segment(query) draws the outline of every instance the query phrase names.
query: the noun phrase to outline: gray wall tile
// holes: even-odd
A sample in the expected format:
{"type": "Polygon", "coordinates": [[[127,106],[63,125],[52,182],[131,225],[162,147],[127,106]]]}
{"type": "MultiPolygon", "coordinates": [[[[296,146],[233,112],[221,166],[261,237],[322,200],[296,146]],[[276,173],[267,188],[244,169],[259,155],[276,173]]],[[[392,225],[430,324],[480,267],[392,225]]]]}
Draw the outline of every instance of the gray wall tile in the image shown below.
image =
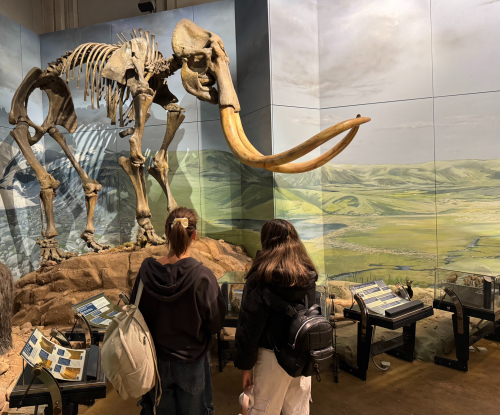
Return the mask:
{"type": "Polygon", "coordinates": [[[272,104],[313,108],[319,108],[319,65],[317,0],[269,0],[270,43],[272,82],[272,104]]]}
{"type": "Polygon", "coordinates": [[[0,126],[11,128],[8,120],[8,116],[10,111],[12,99],[14,94],[22,80],[21,47],[21,26],[13,21],[1,15],[0,16],[0,34],[2,41],[0,44],[0,54],[2,58],[0,66],[0,126]]]}
{"type": "Polygon", "coordinates": [[[432,96],[432,78],[430,8],[429,1],[405,1],[391,0],[380,2],[375,2],[368,0],[343,0],[337,1],[319,0],[319,45],[321,108],[426,97],[432,96]]]}
{"type": "Polygon", "coordinates": [[[500,170],[500,92],[438,98],[435,99],[436,151],[436,200],[439,265],[449,269],[497,275],[500,271],[497,256],[500,249],[500,188],[499,184],[500,170]]]}
{"type": "Polygon", "coordinates": [[[236,0],[235,5],[236,38],[237,44],[237,51],[238,95],[241,107],[241,115],[247,114],[270,105],[271,99],[270,81],[271,77],[269,46],[268,5],[267,0],[257,0],[250,2],[243,0],[236,0]]]}
{"type": "Polygon", "coordinates": [[[456,0],[451,2],[444,0],[432,0],[432,31],[434,79],[434,94],[438,96],[496,90],[500,90],[500,44],[498,40],[500,36],[500,2],[483,0],[456,0]]]}

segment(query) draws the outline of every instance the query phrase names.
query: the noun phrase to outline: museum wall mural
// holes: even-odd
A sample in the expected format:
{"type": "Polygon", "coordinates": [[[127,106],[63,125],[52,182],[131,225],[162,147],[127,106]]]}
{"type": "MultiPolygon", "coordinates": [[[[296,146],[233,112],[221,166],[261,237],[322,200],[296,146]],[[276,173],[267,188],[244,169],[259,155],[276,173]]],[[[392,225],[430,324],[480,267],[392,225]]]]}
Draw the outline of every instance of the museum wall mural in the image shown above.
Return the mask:
{"type": "MultiPolygon", "coordinates": [[[[1,16],[4,37],[13,40],[2,44],[2,53],[10,59],[2,61],[0,131],[2,135],[1,182],[2,208],[6,214],[2,215],[0,260],[12,268],[16,279],[38,267],[39,249],[35,242],[40,233],[39,185],[33,172],[9,134],[11,127],[8,120],[12,97],[24,76],[33,66],[44,68],[50,62],[81,44],[88,42],[117,43],[116,33],[124,33],[128,37],[133,28],[144,28],[155,34],[161,52],[168,57],[172,53],[171,40],[173,29],[179,20],[187,18],[204,28],[215,32],[223,38],[226,51],[231,61],[231,75],[237,89],[237,68],[234,5],[233,0],[214,3],[143,16],[87,27],[46,34],[39,37],[1,16]]],[[[169,88],[179,100],[179,105],[186,109],[186,117],[169,148],[170,184],[178,204],[196,208],[202,219],[199,234],[242,244],[241,172],[239,162],[229,150],[221,131],[217,106],[198,101],[194,96],[187,94],[178,75],[169,78],[169,88]]],[[[78,128],[73,135],[62,129],[68,145],[87,174],[104,186],[99,195],[95,215],[95,238],[101,243],[114,246],[135,240],[137,228],[135,217],[135,193],[129,178],[118,164],[118,158],[129,153],[129,140],[120,138],[119,131],[106,116],[106,108],[102,100],[100,107],[92,109],[89,97],[84,101],[83,84],[78,90],[76,77],[69,83],[78,119],[78,128]]],[[[63,251],[90,252],[79,236],[86,224],[85,200],[79,177],[55,141],[49,138],[33,147],[44,163],[44,167],[61,183],[54,201],[59,245],[63,251]]],[[[165,133],[166,112],[158,106],[152,106],[152,115],[146,125],[143,141],[143,151],[149,165],[160,147],[165,133]]],[[[158,234],[163,235],[166,211],[166,198],[157,182],[145,172],[154,226],[158,234]]],[[[48,110],[48,100],[40,95],[37,99],[30,98],[29,110],[31,118],[41,123],[48,110]],[[37,108],[40,114],[32,116],[37,108]]]]}
{"type": "MultiPolygon", "coordinates": [[[[318,0],[301,1],[297,0],[269,0],[269,9],[271,67],[272,127],[273,153],[277,154],[299,144],[320,132],[319,56],[318,28],[318,0]],[[300,13],[300,21],[296,18],[300,13]]],[[[320,273],[324,273],[322,196],[321,177],[321,170],[317,169],[310,172],[295,174],[275,174],[274,204],[276,217],[290,220],[297,229],[320,273]]],[[[320,155],[320,147],[296,161],[300,162],[312,159],[320,155]]]]}
{"type": "MultiPolygon", "coordinates": [[[[38,35],[5,17],[0,15],[0,34],[3,40],[0,46],[0,51],[2,58],[0,62],[0,261],[5,263],[9,267],[16,278],[38,267],[38,247],[35,242],[40,230],[38,225],[39,217],[38,197],[39,191],[38,183],[32,173],[30,168],[13,139],[9,134],[11,127],[8,120],[12,97],[24,76],[33,66],[40,66],[40,44],[38,35]]],[[[40,91],[36,91],[32,96],[30,107],[32,118],[35,122],[42,123],[42,97],[40,91]]],[[[44,147],[42,139],[33,149],[40,162],[44,165],[44,147]]]]}
{"type": "Polygon", "coordinates": [[[372,118],[348,149],[322,169],[323,209],[326,272],[334,278],[367,281],[382,277],[391,283],[408,279],[421,286],[434,284],[433,270],[436,266],[472,272],[499,273],[500,231],[500,123],[499,88],[500,52],[491,35],[499,34],[500,3],[484,1],[387,1],[380,3],[363,0],[333,2],[319,0],[319,16],[321,129],[358,113],[372,118]],[[335,224],[339,229],[327,230],[327,224],[335,224]]]}
{"type": "MultiPolygon", "coordinates": [[[[499,274],[500,230],[500,54],[492,33],[500,33],[500,3],[480,0],[449,2],[434,0],[372,2],[368,0],[343,1],[303,0],[256,0],[251,7],[245,0],[228,0],[39,36],[2,17],[2,30],[11,41],[1,45],[3,55],[0,104],[0,192],[2,198],[1,257],[18,278],[38,266],[39,184],[10,135],[7,119],[12,95],[30,67],[44,65],[80,44],[90,42],[116,43],[115,34],[141,27],[154,33],[163,54],[170,55],[172,30],[183,17],[221,36],[231,62],[231,75],[240,100],[243,127],[255,147],[264,154],[275,154],[293,147],[331,125],[361,115],[373,118],[341,154],[323,167],[306,173],[284,175],[242,165],[230,151],[222,134],[217,107],[199,101],[182,87],[180,76],[169,77],[169,86],[187,115],[169,148],[170,184],[178,204],[196,208],[202,218],[200,234],[240,244],[253,256],[260,246],[259,231],[264,222],[274,217],[289,219],[296,226],[318,269],[333,278],[364,282],[383,277],[388,283],[410,279],[422,287],[434,284],[434,267],[499,274]],[[477,24],[488,25],[488,30],[476,32],[477,24]]],[[[64,135],[85,171],[103,185],[96,210],[96,240],[115,246],[136,239],[135,194],[129,178],[117,163],[120,156],[129,154],[128,140],[119,138],[119,129],[109,123],[104,105],[93,110],[74,80],[70,83],[79,123],[76,133],[64,135]]],[[[56,143],[50,137],[33,149],[48,171],[61,183],[55,201],[59,245],[65,250],[88,252],[79,236],[86,220],[84,197],[79,178],[56,143]]],[[[143,152],[150,164],[164,139],[166,111],[154,105],[143,137],[143,152]]],[[[167,201],[158,183],[146,173],[146,184],[155,230],[162,235],[167,201]]],[[[48,102],[39,95],[30,105],[30,112],[46,110],[48,102]]],[[[329,142],[298,161],[312,159],[332,148],[329,142]]]]}

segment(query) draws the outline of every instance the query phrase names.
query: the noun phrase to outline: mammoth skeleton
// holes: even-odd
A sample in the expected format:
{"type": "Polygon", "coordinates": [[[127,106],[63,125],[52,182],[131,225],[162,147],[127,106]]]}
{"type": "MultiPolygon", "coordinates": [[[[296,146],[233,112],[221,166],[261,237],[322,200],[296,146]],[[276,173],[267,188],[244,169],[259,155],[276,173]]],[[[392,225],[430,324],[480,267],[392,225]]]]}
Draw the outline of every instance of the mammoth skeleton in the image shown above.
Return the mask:
{"type": "Polygon", "coordinates": [[[29,164],[34,170],[41,188],[40,197],[42,216],[42,238],[36,241],[41,247],[41,264],[49,260],[59,262],[73,254],[60,250],[55,238],[58,234],[54,223],[53,200],[60,183],[41,166],[31,148],[47,133],[59,144],[81,178],[87,210],[87,224],[80,237],[96,252],[109,248],[95,240],[93,222],[95,206],[101,185],[85,173],[72,153],[58,127],[63,126],[70,134],[76,130],[77,120],[68,84],[77,71],[77,88],[84,82],[84,100],[90,95],[91,107],[99,108],[101,99],[105,99],[108,116],[113,124],[117,123],[124,128],[119,134],[122,139],[129,136],[130,157],[120,157],[119,163],[130,178],[136,194],[136,219],[140,227],[137,237],[137,245],[164,244],[164,239],[156,234],[152,227],[145,182],[145,158],[140,150],[145,124],[149,117],[152,104],[161,105],[167,112],[167,122],[164,140],[148,171],[159,183],[168,198],[168,212],[177,206],[169,186],[168,173],[167,150],[184,118],[184,109],[177,104],[178,100],[168,89],[167,78],[180,69],[184,89],[199,99],[219,106],[221,126],[229,148],[243,164],[280,173],[298,173],[312,170],[325,164],[346,148],[353,139],[361,124],[368,122],[369,118],[359,116],[330,127],[297,146],[279,154],[266,156],[257,151],[245,135],[239,114],[240,106],[229,71],[229,60],[220,37],[199,27],[189,20],[183,19],[177,24],[172,37],[173,54],[166,58],[160,53],[154,35],[140,29],[131,31],[129,41],[122,32],[118,45],[88,43],[81,45],[49,64],[45,71],[35,67],[28,73],[13,98],[9,122],[15,126],[11,133],[29,164]],[[29,96],[37,88],[46,92],[49,102],[48,114],[41,126],[31,121],[27,112],[29,96]],[[297,163],[293,162],[334,137],[350,129],[348,134],[330,150],[313,160],[297,163]],[[130,98],[132,104],[123,109],[130,98]],[[28,127],[34,128],[33,136],[28,127]],[[86,68],[82,74],[83,64],[86,68]]]}

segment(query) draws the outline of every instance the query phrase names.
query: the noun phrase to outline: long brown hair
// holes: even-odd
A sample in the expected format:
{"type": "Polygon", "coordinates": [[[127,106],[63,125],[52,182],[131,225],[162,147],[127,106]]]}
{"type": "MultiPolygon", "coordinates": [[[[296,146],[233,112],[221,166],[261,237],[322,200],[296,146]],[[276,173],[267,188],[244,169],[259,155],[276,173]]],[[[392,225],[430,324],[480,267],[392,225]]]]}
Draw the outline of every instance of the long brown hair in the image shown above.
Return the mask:
{"type": "Polygon", "coordinates": [[[265,223],[261,230],[261,238],[262,250],[258,253],[248,274],[249,275],[254,272],[257,274],[256,281],[264,281],[268,283],[273,283],[282,286],[307,286],[310,282],[309,272],[317,270],[306,251],[295,228],[290,222],[280,219],[274,219],[265,223]]]}
{"type": "Polygon", "coordinates": [[[179,207],[171,212],[167,218],[165,226],[165,234],[171,251],[178,257],[182,256],[186,252],[192,241],[192,236],[196,229],[198,218],[197,212],[193,209],[189,209],[184,207],[179,207]],[[188,225],[186,229],[181,222],[177,221],[174,225],[173,223],[175,218],[186,218],[188,221],[188,225]]]}

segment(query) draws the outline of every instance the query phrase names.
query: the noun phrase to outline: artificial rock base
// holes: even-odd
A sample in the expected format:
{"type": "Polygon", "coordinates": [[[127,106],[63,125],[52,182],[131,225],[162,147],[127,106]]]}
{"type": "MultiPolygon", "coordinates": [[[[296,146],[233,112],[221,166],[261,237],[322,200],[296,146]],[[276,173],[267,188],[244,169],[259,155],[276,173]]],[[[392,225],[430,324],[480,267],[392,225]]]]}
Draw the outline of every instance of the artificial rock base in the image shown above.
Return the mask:
{"type": "MultiPolygon", "coordinates": [[[[15,283],[15,292],[13,325],[21,325],[28,322],[35,326],[46,326],[58,324],[70,324],[75,320],[70,306],[102,292],[106,294],[113,302],[117,303],[121,292],[130,293],[142,261],[148,257],[158,258],[167,254],[167,246],[151,246],[140,250],[122,247],[99,253],[91,253],[71,258],[51,267],[45,267],[28,274],[15,283]]],[[[200,238],[193,243],[190,256],[206,265],[219,279],[226,271],[245,271],[249,269],[251,261],[242,248],[225,242],[221,240],[217,241],[209,238],[200,238]]]]}

